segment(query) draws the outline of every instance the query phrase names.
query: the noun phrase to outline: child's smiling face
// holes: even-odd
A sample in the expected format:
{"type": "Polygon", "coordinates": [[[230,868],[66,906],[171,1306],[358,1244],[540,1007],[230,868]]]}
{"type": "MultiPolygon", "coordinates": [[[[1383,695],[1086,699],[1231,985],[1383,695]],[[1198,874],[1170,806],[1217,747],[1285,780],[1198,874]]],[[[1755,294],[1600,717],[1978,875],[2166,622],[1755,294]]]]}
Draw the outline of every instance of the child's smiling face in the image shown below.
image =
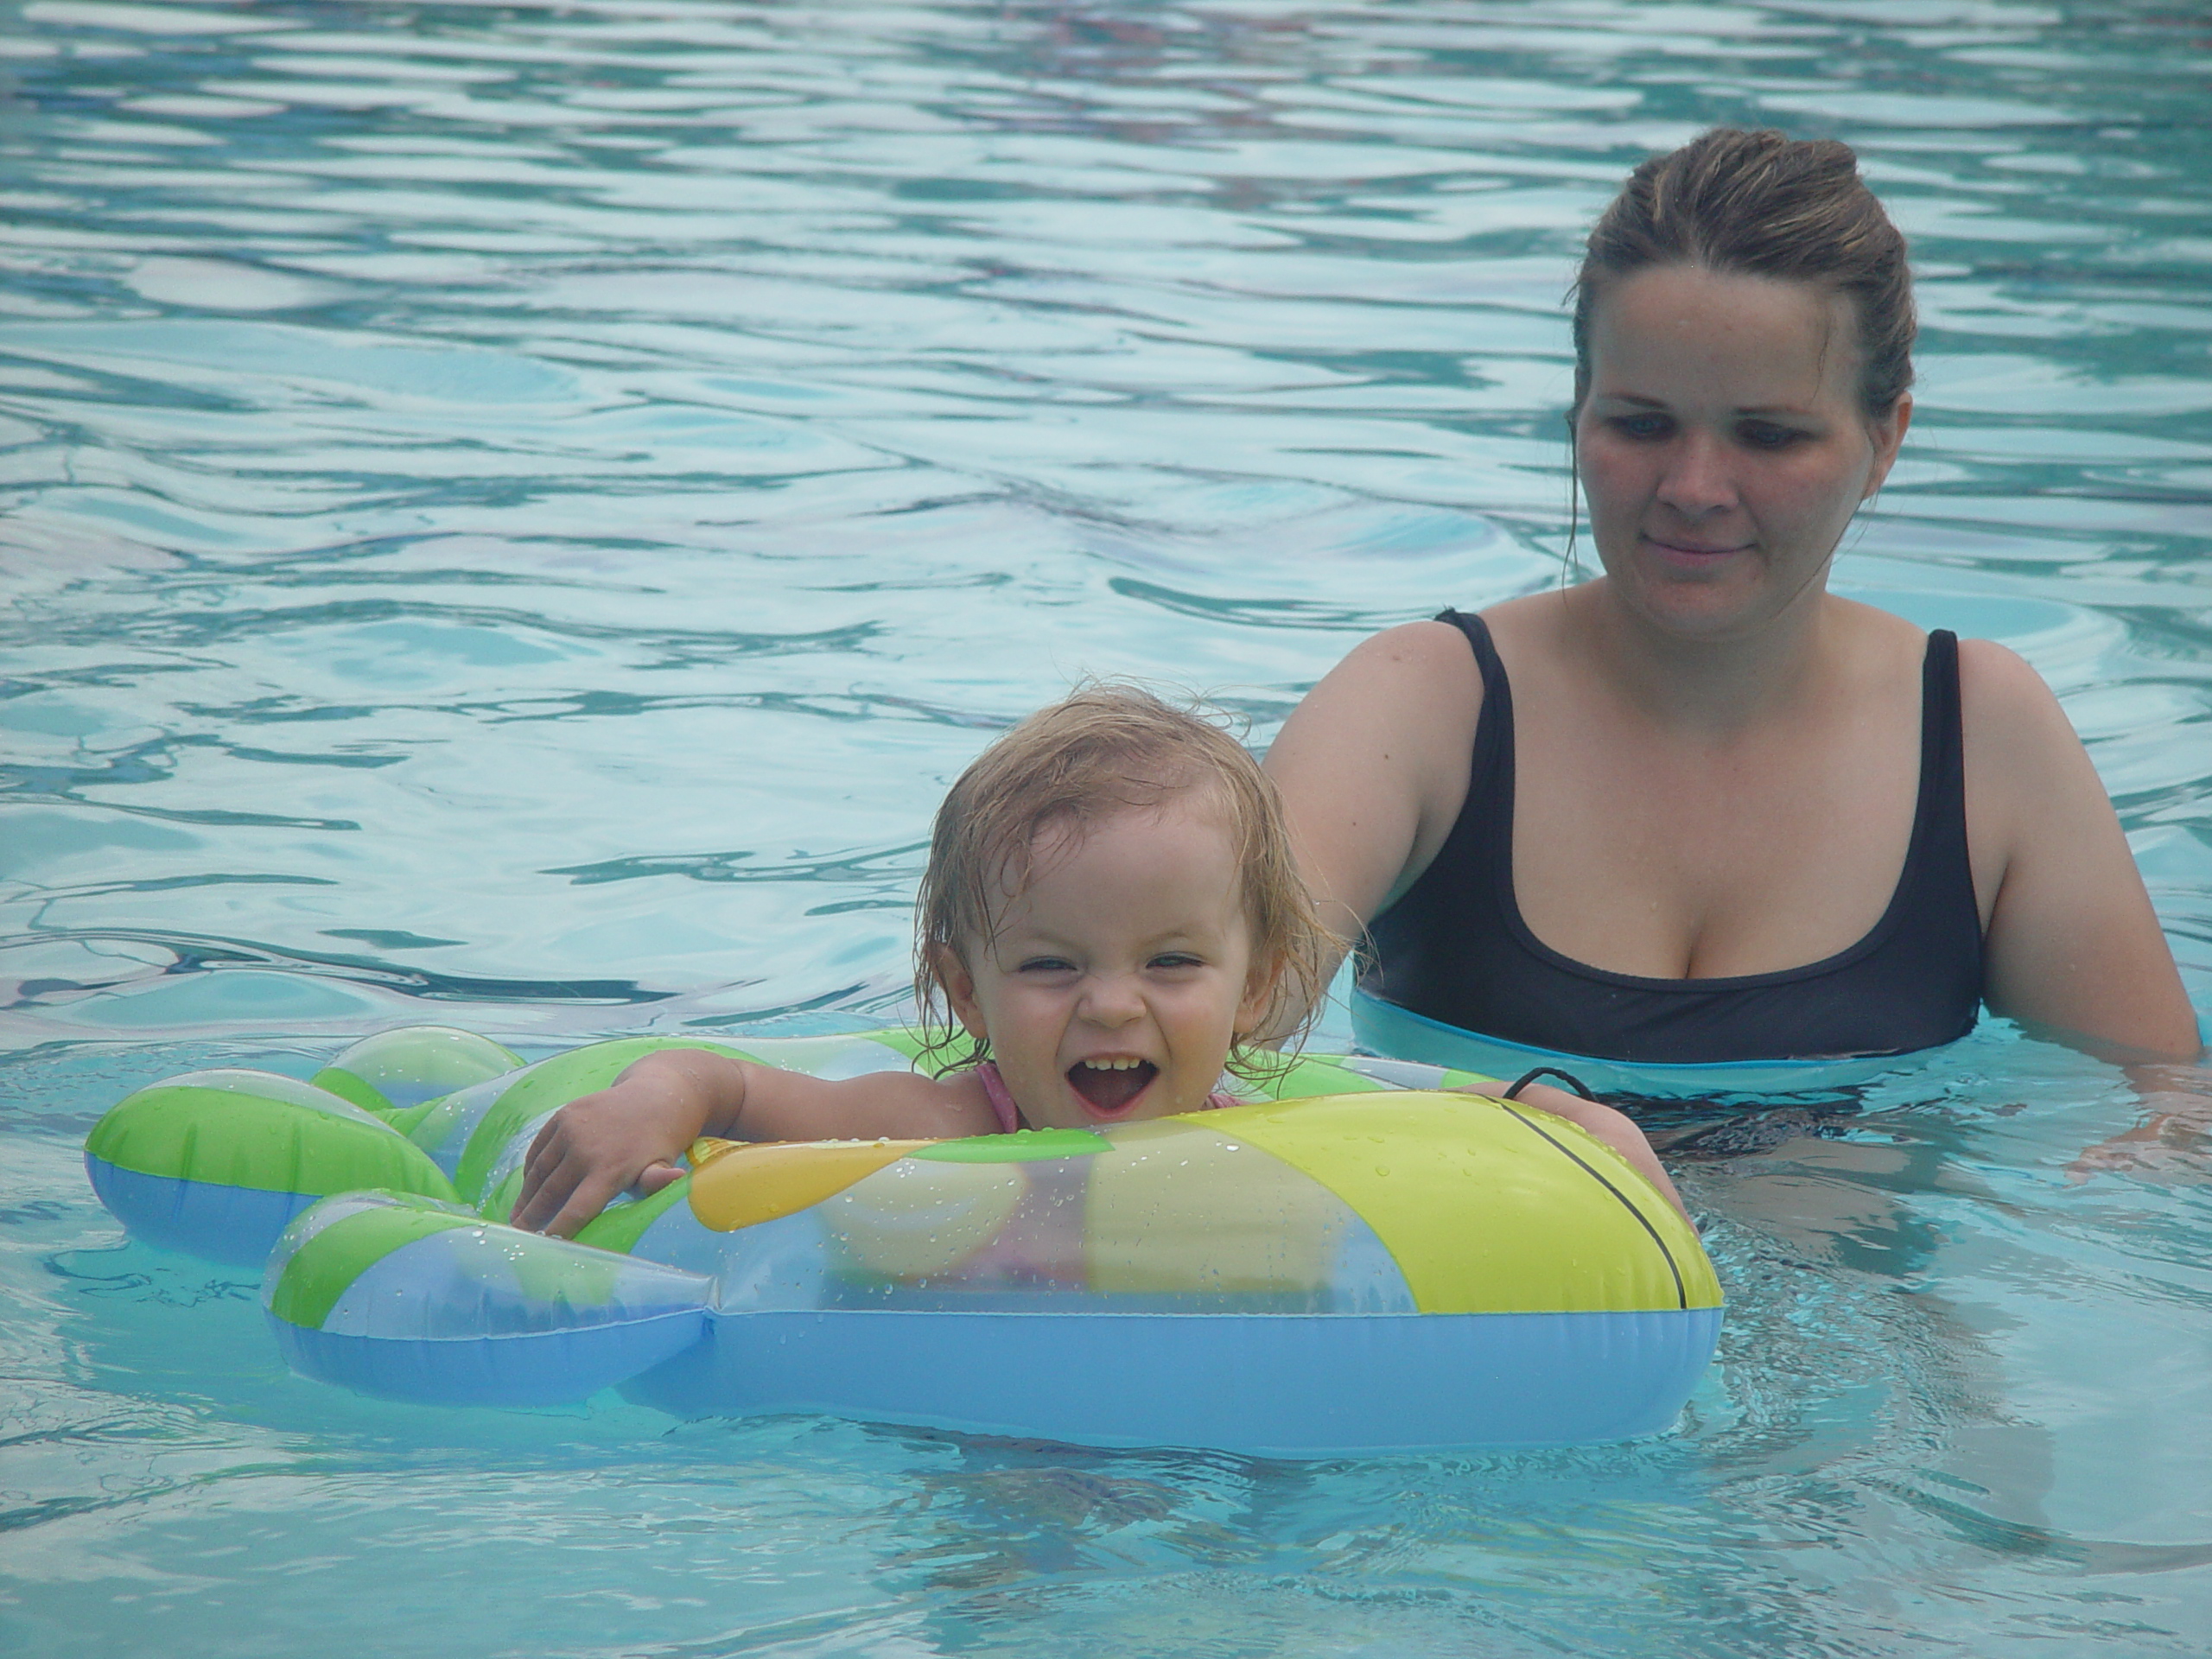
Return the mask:
{"type": "Polygon", "coordinates": [[[944,978],[954,1011],[969,1033],[986,1037],[1007,1087],[1031,1127],[1082,1127],[1198,1109],[1214,1086],[1235,1036],[1251,1027],[1269,986],[1255,983],[1234,842],[1212,802],[1184,792],[1152,809],[1130,809],[1084,828],[1046,831],[1034,846],[1027,885],[996,906],[997,937],[969,945],[968,963],[947,963],[944,978]]]}

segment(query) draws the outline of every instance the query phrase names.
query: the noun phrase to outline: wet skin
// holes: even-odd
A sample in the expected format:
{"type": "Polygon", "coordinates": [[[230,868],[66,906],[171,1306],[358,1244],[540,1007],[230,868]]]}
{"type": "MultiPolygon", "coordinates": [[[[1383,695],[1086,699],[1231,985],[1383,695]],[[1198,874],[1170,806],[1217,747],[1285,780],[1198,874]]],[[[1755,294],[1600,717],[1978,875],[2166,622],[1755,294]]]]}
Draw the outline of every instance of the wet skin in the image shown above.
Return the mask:
{"type": "Polygon", "coordinates": [[[1233,842],[1209,802],[1186,796],[1172,798],[1158,810],[1128,810],[1083,830],[1041,836],[1022,892],[1004,897],[996,916],[997,935],[945,974],[955,1011],[971,1033],[989,1035],[993,1059],[1032,1127],[1075,1127],[1198,1109],[1215,1085],[1236,1033],[1250,1028],[1268,987],[1252,985],[1251,950],[1233,842]]]}
{"type": "Polygon", "coordinates": [[[1575,422],[1577,460],[1611,599],[1649,626],[1710,639],[1765,628],[1790,607],[1820,597],[1828,562],[1853,512],[1887,476],[1910,416],[1910,400],[1877,421],[1866,417],[1856,396],[1860,356],[1848,301],[1810,286],[1679,266],[1648,270],[1610,286],[1592,315],[1592,386],[1575,422]]]}

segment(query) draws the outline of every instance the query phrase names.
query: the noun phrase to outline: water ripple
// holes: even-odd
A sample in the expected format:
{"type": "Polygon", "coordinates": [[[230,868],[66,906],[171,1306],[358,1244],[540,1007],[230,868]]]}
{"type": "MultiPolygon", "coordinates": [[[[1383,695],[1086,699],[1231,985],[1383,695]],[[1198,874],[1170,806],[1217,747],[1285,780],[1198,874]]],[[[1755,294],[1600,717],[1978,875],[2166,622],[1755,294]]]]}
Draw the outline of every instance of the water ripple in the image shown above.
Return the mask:
{"type": "Polygon", "coordinates": [[[2195,1652],[2208,1613],[2202,1182],[2067,1172],[2140,1110],[2118,1073],[1992,1027],[1959,1065],[1758,1152],[1682,1163],[1734,1299],[1723,1359],[1675,1436],[1638,1447],[1299,1469],[1173,1453],[1096,1455],[799,1421],[680,1427],[606,1402],[570,1417],[398,1411],[284,1380],[245,1293],[123,1244],[84,1192],[76,1139],[107,1100],[160,1072],[245,1059],[306,1074],[350,1031],[429,1016],[548,1044],[621,1029],[804,1029],[899,1017],[918,836],[944,785],[992,734],[1084,672],[1132,674],[1212,692],[1265,741],[1302,691],[1367,631],[1563,579],[1567,289],[1578,236],[1634,159],[1721,120],[1847,137],[1912,238],[1924,319],[1918,409],[1906,455],[1839,563],[1839,582],[1921,622],[2000,637],[2051,679],[2104,773],[2201,1004],[2212,995],[2212,306],[2203,19],[2151,0],[1486,4],[605,0],[505,7],[0,0],[0,1445],[12,1539],[0,1641],[60,1657],[159,1624],[172,1652],[292,1653],[318,1643],[399,1652],[1738,1653],[2195,1652]]]}

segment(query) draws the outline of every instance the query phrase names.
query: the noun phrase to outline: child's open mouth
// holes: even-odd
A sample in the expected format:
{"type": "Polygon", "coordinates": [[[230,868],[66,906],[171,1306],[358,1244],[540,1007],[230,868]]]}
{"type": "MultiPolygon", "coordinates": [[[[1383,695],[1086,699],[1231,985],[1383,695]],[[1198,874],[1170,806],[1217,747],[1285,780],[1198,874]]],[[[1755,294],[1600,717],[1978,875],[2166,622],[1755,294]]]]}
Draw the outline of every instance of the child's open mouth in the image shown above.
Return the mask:
{"type": "Polygon", "coordinates": [[[1159,1072],[1154,1063],[1140,1059],[1128,1061],[1080,1062],[1069,1068],[1065,1074],[1071,1088],[1098,1114],[1109,1116],[1129,1109],[1159,1072]]]}

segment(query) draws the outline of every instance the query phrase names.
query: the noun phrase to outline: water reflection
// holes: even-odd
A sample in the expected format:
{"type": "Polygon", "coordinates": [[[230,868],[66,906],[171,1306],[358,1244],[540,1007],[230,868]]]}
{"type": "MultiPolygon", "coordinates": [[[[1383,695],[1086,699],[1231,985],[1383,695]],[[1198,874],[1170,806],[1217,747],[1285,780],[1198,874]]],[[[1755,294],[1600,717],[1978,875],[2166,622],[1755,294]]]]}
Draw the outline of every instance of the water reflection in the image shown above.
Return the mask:
{"type": "Polygon", "coordinates": [[[1545,6],[584,3],[505,9],[0,0],[0,1244],[11,1537],[7,1636],[44,1654],[112,1650],[113,1618],[157,1621],[174,1652],[291,1653],[328,1642],[335,1607],[358,1652],[1829,1652],[2188,1651],[2206,1622],[2201,1165],[2102,1173],[2082,1154],[2134,1129],[2143,1108],[2120,1073],[1990,1028],[1941,1077],[1913,1077],[1682,1164],[1734,1296],[1724,1358],[1675,1438],[1641,1447],[1313,1468],[976,1444],[810,1421],[681,1426],[605,1402],[565,1418],[404,1412],[298,1385],[275,1370],[250,1304],[116,1240],[84,1191],[75,1144],[99,1109],[153,1075],[258,1058],[303,1071],[362,1027],[433,1016],[549,1042],[625,1029],[873,1023],[901,1009],[917,840],[943,786],[993,731],[1086,671],[1143,674],[1215,691],[1266,737],[1306,686],[1370,629],[1558,582],[1566,529],[1564,290],[1575,237],[1634,158],[1719,119],[1844,135],[1914,238],[1926,327],[1912,442],[1839,580],[1918,620],[2005,639],[2052,678],[2112,789],[2201,1003],[2212,993],[2204,504],[2212,492],[2202,17],[2160,5],[1545,6]]]}

